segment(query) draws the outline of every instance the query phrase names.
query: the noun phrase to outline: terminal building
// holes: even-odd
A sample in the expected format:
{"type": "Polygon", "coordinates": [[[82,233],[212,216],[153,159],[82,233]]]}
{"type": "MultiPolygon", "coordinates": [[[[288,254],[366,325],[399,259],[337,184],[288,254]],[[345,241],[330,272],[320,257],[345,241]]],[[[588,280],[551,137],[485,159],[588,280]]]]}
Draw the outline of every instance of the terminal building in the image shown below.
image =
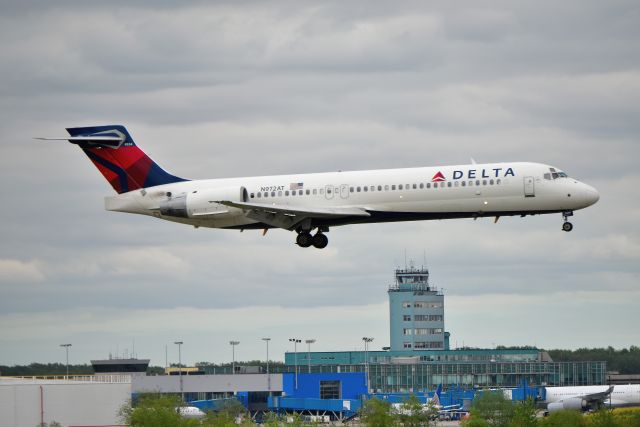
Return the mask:
{"type": "Polygon", "coordinates": [[[449,333],[445,331],[445,297],[441,290],[430,284],[428,268],[412,268],[396,269],[394,283],[388,288],[390,323],[390,346],[378,351],[313,352],[285,353],[285,360],[288,370],[295,370],[297,364],[299,372],[369,372],[370,391],[376,393],[397,393],[424,392],[435,389],[439,384],[451,388],[518,387],[524,380],[533,385],[550,386],[598,385],[606,383],[606,362],[601,361],[567,362],[554,362],[547,353],[536,348],[518,349],[483,349],[465,348],[451,350],[449,344],[449,333]]]}

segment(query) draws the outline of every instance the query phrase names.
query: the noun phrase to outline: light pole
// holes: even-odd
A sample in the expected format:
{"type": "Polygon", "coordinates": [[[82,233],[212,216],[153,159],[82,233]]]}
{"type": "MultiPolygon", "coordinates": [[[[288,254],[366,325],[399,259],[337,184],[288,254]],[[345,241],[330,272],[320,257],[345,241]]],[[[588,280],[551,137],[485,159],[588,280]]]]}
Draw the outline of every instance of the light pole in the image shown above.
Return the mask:
{"type": "Polygon", "coordinates": [[[229,342],[229,343],[232,347],[232,374],[235,374],[235,346],[239,344],[241,342],[237,341],[232,341],[234,340],[230,341],[229,342]]]}
{"type": "Polygon", "coordinates": [[[368,348],[368,344],[372,342],[375,339],[371,337],[363,337],[362,340],[364,341],[365,351],[365,373],[366,379],[367,391],[368,393],[370,389],[369,378],[369,369],[368,348]]]}
{"type": "Polygon", "coordinates": [[[177,345],[178,345],[179,353],[179,361],[178,365],[179,371],[179,381],[181,397],[182,402],[184,402],[183,381],[182,377],[181,360],[181,346],[183,343],[183,341],[177,341],[173,343],[177,345]]]}
{"type": "Polygon", "coordinates": [[[294,343],[294,359],[295,379],[295,389],[299,388],[298,387],[298,375],[297,354],[297,343],[301,343],[301,339],[295,338],[290,338],[289,341],[294,343]]]}
{"type": "Polygon", "coordinates": [[[268,384],[268,388],[269,396],[271,396],[271,381],[269,367],[269,342],[272,338],[262,338],[263,342],[264,340],[266,344],[266,367],[268,384]]]}
{"type": "Polygon", "coordinates": [[[311,344],[315,343],[317,341],[314,339],[309,339],[305,340],[305,342],[308,346],[307,358],[308,360],[308,373],[311,373],[311,367],[310,350],[311,344]]]}
{"type": "Polygon", "coordinates": [[[69,347],[71,347],[73,345],[69,343],[65,344],[61,344],[60,347],[64,347],[66,351],[66,375],[67,379],[69,375],[69,355],[68,357],[69,351],[69,347]]]}

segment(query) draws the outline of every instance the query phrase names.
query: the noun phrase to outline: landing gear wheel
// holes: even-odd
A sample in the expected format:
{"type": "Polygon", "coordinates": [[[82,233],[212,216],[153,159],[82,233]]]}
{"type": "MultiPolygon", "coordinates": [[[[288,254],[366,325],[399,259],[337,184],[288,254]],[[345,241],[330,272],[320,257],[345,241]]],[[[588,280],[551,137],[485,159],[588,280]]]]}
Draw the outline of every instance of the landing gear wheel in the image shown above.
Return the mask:
{"type": "Polygon", "coordinates": [[[320,249],[325,248],[328,244],[328,238],[322,233],[319,232],[314,235],[312,239],[312,243],[314,247],[320,249]]]}
{"type": "Polygon", "coordinates": [[[304,248],[310,247],[313,243],[314,238],[310,233],[306,232],[300,232],[296,238],[296,244],[304,248]]]}
{"type": "Polygon", "coordinates": [[[563,223],[562,228],[563,231],[568,232],[572,231],[573,227],[572,223],[567,221],[563,223]]]}

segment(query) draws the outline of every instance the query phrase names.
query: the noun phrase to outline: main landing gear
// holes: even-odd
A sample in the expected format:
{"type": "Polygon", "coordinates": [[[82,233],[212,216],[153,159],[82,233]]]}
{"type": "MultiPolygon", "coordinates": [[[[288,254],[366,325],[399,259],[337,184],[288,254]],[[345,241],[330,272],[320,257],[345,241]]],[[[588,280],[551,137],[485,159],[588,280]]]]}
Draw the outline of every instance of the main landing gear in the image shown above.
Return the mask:
{"type": "Polygon", "coordinates": [[[563,221],[562,229],[563,231],[568,232],[572,231],[573,227],[572,223],[568,221],[568,217],[573,215],[573,211],[566,211],[562,213],[564,223],[563,221]]]}
{"type": "Polygon", "coordinates": [[[325,248],[328,244],[328,237],[323,233],[329,230],[327,229],[319,229],[314,236],[308,231],[300,230],[296,238],[296,244],[301,247],[306,248],[312,246],[319,249],[325,248]]]}

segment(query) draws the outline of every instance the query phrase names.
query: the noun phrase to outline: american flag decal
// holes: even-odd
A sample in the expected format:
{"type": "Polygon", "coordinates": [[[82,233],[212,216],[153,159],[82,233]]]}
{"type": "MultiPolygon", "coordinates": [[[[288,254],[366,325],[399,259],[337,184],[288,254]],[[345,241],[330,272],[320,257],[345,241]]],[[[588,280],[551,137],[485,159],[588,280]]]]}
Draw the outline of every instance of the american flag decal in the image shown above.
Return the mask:
{"type": "Polygon", "coordinates": [[[290,186],[290,190],[298,190],[303,188],[303,183],[301,182],[297,183],[291,183],[290,186]]]}

